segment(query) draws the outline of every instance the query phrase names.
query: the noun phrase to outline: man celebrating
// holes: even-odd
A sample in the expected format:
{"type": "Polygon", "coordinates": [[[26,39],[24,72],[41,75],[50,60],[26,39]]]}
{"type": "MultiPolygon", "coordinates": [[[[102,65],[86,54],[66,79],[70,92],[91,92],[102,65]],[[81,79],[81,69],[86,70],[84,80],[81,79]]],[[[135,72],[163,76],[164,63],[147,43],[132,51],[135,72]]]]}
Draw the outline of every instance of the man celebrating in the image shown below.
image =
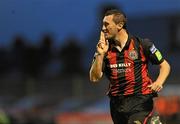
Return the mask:
{"type": "Polygon", "coordinates": [[[149,39],[142,39],[134,36],[127,32],[126,26],[127,20],[125,14],[117,10],[108,10],[105,14],[103,21],[103,26],[98,44],[97,43],[96,51],[93,62],[91,66],[90,73],[90,80],[93,82],[98,82],[104,73],[110,82],[108,94],[110,98],[110,106],[111,116],[114,124],[147,124],[152,114],[153,106],[153,99],[156,95],[163,87],[163,85],[170,72],[170,66],[166,60],[163,57],[160,52],[155,46],[149,39]],[[156,80],[153,82],[148,73],[148,62],[151,62],[153,64],[159,65],[160,69],[160,72],[156,80]]]}

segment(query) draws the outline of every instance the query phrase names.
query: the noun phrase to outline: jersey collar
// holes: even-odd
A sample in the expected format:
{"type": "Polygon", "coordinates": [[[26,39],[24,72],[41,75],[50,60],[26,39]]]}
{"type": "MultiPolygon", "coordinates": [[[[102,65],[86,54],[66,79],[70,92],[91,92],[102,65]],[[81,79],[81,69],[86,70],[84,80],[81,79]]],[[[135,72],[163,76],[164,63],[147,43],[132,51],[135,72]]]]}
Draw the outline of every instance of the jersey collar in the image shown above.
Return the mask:
{"type": "MultiPolygon", "coordinates": [[[[133,37],[129,32],[128,34],[128,38],[126,43],[123,49],[128,49],[130,44],[131,40],[133,37]]],[[[110,49],[114,50],[113,51],[117,48],[112,44],[110,47],[110,49]]],[[[113,42],[115,41],[110,41],[113,42]]]]}
{"type": "Polygon", "coordinates": [[[131,40],[133,37],[129,32],[128,35],[128,39],[124,47],[125,48],[129,48],[129,47],[131,40]]]}

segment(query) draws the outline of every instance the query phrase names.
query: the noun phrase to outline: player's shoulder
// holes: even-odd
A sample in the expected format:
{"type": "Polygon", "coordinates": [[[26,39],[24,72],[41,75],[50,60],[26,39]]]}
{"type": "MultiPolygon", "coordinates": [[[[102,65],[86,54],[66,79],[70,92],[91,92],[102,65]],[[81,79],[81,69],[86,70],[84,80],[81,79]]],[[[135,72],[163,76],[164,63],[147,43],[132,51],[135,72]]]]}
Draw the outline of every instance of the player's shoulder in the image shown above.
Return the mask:
{"type": "Polygon", "coordinates": [[[151,47],[153,44],[153,42],[148,38],[144,38],[142,41],[142,45],[146,48],[147,47],[151,47]]]}
{"type": "Polygon", "coordinates": [[[136,36],[136,37],[140,43],[143,47],[144,48],[148,48],[152,46],[153,46],[153,42],[148,38],[143,38],[136,36]]]}

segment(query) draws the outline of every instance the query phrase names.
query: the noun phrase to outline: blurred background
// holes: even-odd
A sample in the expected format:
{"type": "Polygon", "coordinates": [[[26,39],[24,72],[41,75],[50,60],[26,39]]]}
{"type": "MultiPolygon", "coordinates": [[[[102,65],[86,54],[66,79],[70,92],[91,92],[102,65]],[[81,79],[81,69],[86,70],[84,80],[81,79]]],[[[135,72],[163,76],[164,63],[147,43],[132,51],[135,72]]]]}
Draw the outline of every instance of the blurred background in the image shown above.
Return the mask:
{"type": "MultiPolygon", "coordinates": [[[[98,40],[102,23],[103,14],[107,9],[116,8],[123,10],[126,14],[128,19],[128,31],[134,35],[144,38],[150,38],[160,50],[171,65],[171,73],[165,84],[163,91],[161,91],[159,97],[155,99],[155,112],[160,115],[163,124],[178,124],[180,121],[180,66],[180,0],[150,0],[152,1],[138,0],[134,1],[130,0],[92,0],[88,1],[80,0],[17,0],[0,0],[0,124],[101,124],[112,124],[109,112],[109,98],[105,95],[109,81],[104,77],[98,85],[92,85],[88,78],[89,70],[94,53],[96,44],[98,40]]],[[[158,67],[150,65],[150,74],[154,80],[158,74],[158,67]]]]}

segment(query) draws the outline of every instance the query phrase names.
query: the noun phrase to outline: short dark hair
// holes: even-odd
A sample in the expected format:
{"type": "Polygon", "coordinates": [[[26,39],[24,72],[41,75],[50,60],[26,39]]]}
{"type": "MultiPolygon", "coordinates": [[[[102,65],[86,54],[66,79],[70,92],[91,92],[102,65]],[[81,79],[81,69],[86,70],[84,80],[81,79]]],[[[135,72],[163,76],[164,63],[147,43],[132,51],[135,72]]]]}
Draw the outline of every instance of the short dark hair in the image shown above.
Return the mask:
{"type": "Polygon", "coordinates": [[[114,20],[115,24],[120,24],[118,23],[123,22],[124,23],[123,28],[125,28],[126,30],[127,26],[126,27],[127,20],[126,15],[121,11],[119,10],[114,9],[106,11],[105,16],[114,15],[113,18],[113,22],[114,20]]]}

